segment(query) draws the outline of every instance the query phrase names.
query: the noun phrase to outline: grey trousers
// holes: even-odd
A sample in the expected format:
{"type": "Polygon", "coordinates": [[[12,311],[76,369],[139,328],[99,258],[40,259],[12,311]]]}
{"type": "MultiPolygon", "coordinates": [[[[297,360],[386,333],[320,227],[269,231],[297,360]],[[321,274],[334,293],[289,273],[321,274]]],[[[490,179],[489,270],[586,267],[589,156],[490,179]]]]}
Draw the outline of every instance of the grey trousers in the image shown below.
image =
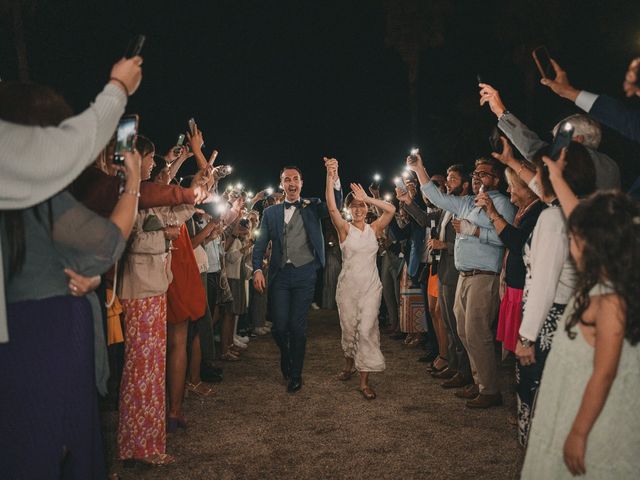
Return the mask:
{"type": "Polygon", "coordinates": [[[494,336],[491,328],[499,310],[499,275],[491,275],[481,274],[472,276],[459,276],[455,298],[454,311],[457,322],[458,334],[468,354],[474,379],[478,386],[481,394],[499,394],[499,389],[497,377],[497,365],[494,346],[494,336]]]}
{"type": "Polygon", "coordinates": [[[439,281],[439,295],[438,299],[443,320],[447,329],[448,345],[448,367],[453,370],[468,378],[471,378],[471,370],[467,352],[458,334],[458,330],[456,318],[454,311],[454,306],[456,290],[457,285],[444,285],[439,281]]]}
{"type": "Polygon", "coordinates": [[[390,325],[399,325],[399,311],[400,289],[399,274],[402,267],[403,260],[391,252],[387,252],[382,258],[380,273],[383,290],[383,298],[388,311],[390,325]]]}

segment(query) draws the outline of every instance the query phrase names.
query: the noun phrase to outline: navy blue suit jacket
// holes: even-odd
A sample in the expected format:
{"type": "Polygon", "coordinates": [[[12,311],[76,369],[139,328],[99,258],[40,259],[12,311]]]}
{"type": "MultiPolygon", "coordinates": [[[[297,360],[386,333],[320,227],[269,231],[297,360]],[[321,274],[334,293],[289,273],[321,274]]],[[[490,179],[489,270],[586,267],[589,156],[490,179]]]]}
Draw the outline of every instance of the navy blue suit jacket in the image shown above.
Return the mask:
{"type": "Polygon", "coordinates": [[[588,113],[600,122],[617,131],[626,137],[640,143],[640,109],[634,109],[629,107],[623,103],[606,95],[599,95],[591,109],[588,113]]]}
{"type": "MultiPolygon", "coordinates": [[[[269,207],[264,210],[258,237],[254,246],[252,261],[254,272],[262,268],[262,262],[268,243],[272,241],[271,257],[269,268],[269,279],[273,279],[281,269],[283,250],[284,218],[284,203],[269,207]]],[[[327,205],[318,198],[302,199],[302,206],[300,212],[309,240],[312,245],[317,268],[323,267],[325,262],[324,241],[321,220],[329,216],[327,205]]],[[[342,191],[334,189],[337,207],[341,209],[342,201],[342,191]]]]}

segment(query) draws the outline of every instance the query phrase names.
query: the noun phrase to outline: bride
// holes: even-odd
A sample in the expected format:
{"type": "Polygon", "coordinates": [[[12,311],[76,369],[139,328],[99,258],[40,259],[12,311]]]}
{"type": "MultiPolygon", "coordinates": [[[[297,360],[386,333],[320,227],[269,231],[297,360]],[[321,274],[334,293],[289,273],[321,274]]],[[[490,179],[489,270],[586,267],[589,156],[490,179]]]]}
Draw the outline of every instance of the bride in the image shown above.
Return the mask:
{"type": "Polygon", "coordinates": [[[352,192],[347,196],[345,203],[353,220],[349,223],[343,219],[337,207],[333,193],[334,181],[338,176],[337,161],[325,158],[325,165],[327,169],[326,190],[326,200],[331,219],[338,232],[343,259],[342,269],[338,279],[336,298],[342,331],[342,345],[346,362],[345,369],[339,374],[338,379],[345,381],[349,379],[358,371],[360,376],[360,390],[364,397],[369,400],[376,398],[376,394],[368,383],[369,372],[379,372],[385,370],[385,361],[380,348],[380,338],[378,320],[382,288],[376,264],[378,248],[377,238],[394,217],[395,207],[388,203],[368,196],[360,184],[351,183],[352,192]],[[370,205],[383,211],[381,218],[368,225],[365,221],[370,205]]]}

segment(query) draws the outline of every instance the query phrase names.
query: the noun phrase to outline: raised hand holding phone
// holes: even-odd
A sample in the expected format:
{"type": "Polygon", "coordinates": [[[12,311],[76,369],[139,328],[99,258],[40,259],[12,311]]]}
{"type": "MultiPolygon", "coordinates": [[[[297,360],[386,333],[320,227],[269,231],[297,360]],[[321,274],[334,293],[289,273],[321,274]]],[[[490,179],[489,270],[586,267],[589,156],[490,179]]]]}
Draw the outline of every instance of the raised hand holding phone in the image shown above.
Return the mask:
{"type": "Polygon", "coordinates": [[[550,58],[550,62],[555,72],[555,79],[545,78],[541,78],[541,83],[551,89],[555,93],[561,97],[570,100],[574,103],[580,91],[572,86],[569,81],[567,74],[554,59],[550,58]]]}
{"type": "Polygon", "coordinates": [[[535,48],[532,52],[532,56],[540,74],[544,79],[549,79],[553,80],[556,76],[556,72],[551,61],[551,57],[545,45],[540,46],[535,48]]]}
{"type": "Polygon", "coordinates": [[[116,85],[120,88],[129,96],[134,94],[137,90],[141,82],[142,76],[142,71],[141,67],[144,60],[140,56],[136,56],[129,59],[122,58],[111,68],[109,83],[116,85]]]}

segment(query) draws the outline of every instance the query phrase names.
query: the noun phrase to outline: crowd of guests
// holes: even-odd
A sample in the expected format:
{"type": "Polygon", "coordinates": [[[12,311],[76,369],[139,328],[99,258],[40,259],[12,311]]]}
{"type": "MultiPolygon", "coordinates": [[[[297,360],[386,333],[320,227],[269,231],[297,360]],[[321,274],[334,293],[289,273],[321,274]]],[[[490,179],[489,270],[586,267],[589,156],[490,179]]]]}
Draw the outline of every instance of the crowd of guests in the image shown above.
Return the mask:
{"type": "MultiPolygon", "coordinates": [[[[124,164],[114,163],[116,125],[141,80],[141,57],[115,63],[108,83],[88,109],[75,117],[65,100],[47,87],[9,82],[0,84],[0,142],[2,183],[0,229],[3,262],[0,289],[0,424],[0,471],[9,478],[105,478],[106,471],[97,398],[109,392],[118,407],[117,457],[122,461],[164,465],[176,461],[166,450],[166,435],[188,427],[182,406],[185,395],[212,396],[223,375],[219,362],[239,362],[253,336],[270,333],[268,293],[252,288],[252,254],[263,210],[284,200],[282,194],[266,190],[251,195],[240,185],[218,188],[231,169],[203,153],[204,135],[195,123],[190,124],[186,145],[174,145],[162,156],[152,140],[138,133],[133,151],[123,153],[124,164]],[[193,156],[198,169],[194,176],[178,178],[179,169],[193,156]]],[[[473,410],[503,405],[496,341],[516,359],[518,441],[527,448],[522,478],[556,478],[584,473],[599,478],[632,478],[639,471],[640,313],[637,293],[640,289],[640,209],[635,199],[621,191],[618,164],[598,149],[601,137],[599,121],[635,140],[640,138],[640,114],[610,98],[576,90],[556,63],[556,77],[542,82],[589,113],[570,116],[555,125],[556,132],[568,123],[574,128],[573,141],[558,153],[509,111],[492,85],[480,84],[480,103],[495,113],[500,139],[496,153],[474,161],[473,169],[454,163],[440,176],[426,170],[418,150],[408,156],[405,175],[396,183],[394,210],[375,200],[358,213],[369,223],[384,217],[376,229],[385,331],[409,348],[424,346],[421,358],[431,375],[473,410]]],[[[336,283],[340,268],[341,235],[325,222],[326,263],[316,301],[326,308],[336,308],[336,283]]],[[[640,62],[633,62],[624,84],[627,93],[638,94],[632,87],[640,62]]],[[[267,247],[260,270],[268,277],[270,253],[267,247]]],[[[379,200],[381,190],[374,183],[369,190],[379,200]]]]}

